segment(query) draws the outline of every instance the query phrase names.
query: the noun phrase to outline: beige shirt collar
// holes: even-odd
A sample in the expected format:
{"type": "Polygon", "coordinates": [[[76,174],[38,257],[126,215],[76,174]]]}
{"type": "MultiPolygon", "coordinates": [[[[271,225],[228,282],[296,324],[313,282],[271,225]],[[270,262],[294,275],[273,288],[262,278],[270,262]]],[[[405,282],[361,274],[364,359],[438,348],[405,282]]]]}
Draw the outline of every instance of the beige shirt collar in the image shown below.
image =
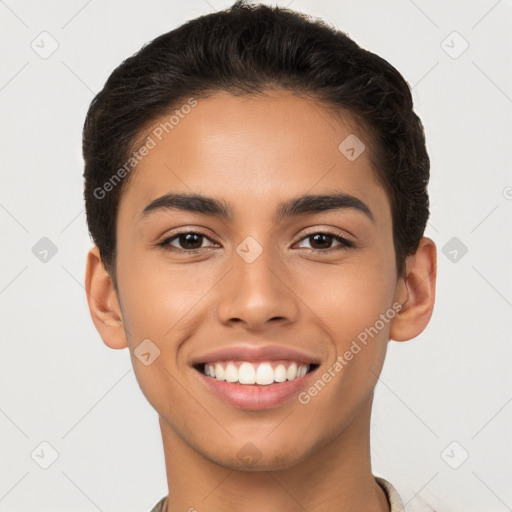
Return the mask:
{"type": "Polygon", "coordinates": [[[380,477],[375,477],[377,482],[383,489],[387,496],[390,507],[390,512],[406,512],[402,501],[397,491],[391,483],[384,479],[380,477]]]}

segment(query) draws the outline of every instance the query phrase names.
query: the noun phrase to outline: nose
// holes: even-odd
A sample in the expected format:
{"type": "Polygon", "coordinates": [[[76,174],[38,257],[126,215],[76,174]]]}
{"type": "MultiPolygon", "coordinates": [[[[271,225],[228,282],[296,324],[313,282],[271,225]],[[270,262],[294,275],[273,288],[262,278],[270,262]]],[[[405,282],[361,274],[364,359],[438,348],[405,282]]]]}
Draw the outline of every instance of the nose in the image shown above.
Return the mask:
{"type": "Polygon", "coordinates": [[[300,311],[300,302],[293,290],[293,279],[283,263],[279,261],[278,256],[271,249],[264,249],[258,257],[252,261],[234,253],[232,263],[232,268],[218,286],[218,294],[217,309],[218,320],[225,325],[238,323],[243,324],[248,331],[259,331],[272,325],[285,325],[297,321],[300,311]]]}

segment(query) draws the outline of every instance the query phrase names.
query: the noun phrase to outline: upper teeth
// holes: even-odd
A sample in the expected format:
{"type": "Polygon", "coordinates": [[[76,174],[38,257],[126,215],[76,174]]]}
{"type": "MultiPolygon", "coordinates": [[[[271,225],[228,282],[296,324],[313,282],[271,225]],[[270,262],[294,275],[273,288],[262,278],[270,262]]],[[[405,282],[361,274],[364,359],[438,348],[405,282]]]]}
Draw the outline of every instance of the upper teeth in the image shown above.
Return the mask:
{"type": "Polygon", "coordinates": [[[265,385],[269,385],[275,382],[283,382],[287,380],[292,380],[304,376],[309,370],[309,364],[300,364],[293,362],[287,367],[282,363],[277,364],[274,368],[270,362],[253,363],[247,362],[236,362],[231,361],[227,362],[208,363],[204,365],[204,374],[217,379],[233,383],[236,382],[249,385],[254,384],[265,385]]]}

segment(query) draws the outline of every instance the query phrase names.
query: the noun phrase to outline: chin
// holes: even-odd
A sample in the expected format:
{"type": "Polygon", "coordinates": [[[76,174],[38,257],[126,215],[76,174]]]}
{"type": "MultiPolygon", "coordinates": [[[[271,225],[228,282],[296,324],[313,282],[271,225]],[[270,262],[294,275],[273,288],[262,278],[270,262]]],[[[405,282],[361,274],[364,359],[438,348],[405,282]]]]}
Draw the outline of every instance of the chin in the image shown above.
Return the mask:
{"type": "Polygon", "coordinates": [[[300,450],[291,448],[276,450],[275,447],[269,446],[265,447],[260,445],[259,449],[254,443],[246,442],[242,447],[234,452],[209,454],[203,452],[203,456],[209,459],[213,462],[228,469],[245,472],[259,472],[285,470],[293,467],[300,463],[305,457],[304,446],[300,446],[300,450]]]}

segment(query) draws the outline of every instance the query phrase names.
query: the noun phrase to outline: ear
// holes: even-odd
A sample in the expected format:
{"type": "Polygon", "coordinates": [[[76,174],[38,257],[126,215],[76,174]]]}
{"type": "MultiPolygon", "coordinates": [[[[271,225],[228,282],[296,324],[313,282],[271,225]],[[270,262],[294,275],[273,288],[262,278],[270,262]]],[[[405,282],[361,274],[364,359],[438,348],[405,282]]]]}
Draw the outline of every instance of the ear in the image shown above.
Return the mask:
{"type": "Polygon", "coordinates": [[[406,259],[406,269],[405,276],[399,279],[395,296],[395,301],[403,305],[403,307],[390,323],[390,338],[396,341],[407,341],[419,335],[425,328],[429,322],[432,315],[435,299],[435,289],[437,273],[437,250],[434,242],[427,237],[423,237],[415,254],[410,256],[406,259]]]}
{"type": "Polygon", "coordinates": [[[85,286],[89,308],[92,320],[104,343],[111,348],[118,349],[125,348],[128,346],[120,307],[117,296],[111,277],[104,268],[98,247],[95,246],[88,251],[87,260],[85,286]]]}

